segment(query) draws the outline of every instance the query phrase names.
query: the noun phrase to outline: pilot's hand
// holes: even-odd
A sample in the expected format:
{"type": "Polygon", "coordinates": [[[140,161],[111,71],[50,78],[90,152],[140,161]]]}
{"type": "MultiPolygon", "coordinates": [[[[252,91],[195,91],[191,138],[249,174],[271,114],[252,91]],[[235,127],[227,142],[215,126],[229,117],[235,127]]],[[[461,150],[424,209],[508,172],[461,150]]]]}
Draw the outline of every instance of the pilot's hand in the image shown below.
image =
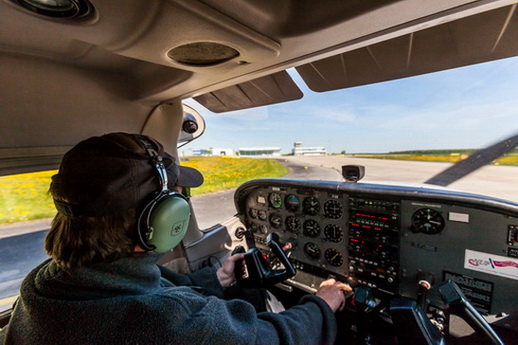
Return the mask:
{"type": "Polygon", "coordinates": [[[343,310],[345,303],[345,298],[344,291],[352,291],[352,288],[347,284],[339,282],[334,279],[329,279],[321,283],[320,287],[316,293],[316,295],[324,300],[334,312],[343,310]]]}
{"type": "Polygon", "coordinates": [[[219,281],[222,287],[228,287],[235,282],[235,275],[234,271],[236,263],[244,259],[244,254],[236,254],[231,256],[223,263],[222,267],[218,269],[216,273],[219,281]]]}

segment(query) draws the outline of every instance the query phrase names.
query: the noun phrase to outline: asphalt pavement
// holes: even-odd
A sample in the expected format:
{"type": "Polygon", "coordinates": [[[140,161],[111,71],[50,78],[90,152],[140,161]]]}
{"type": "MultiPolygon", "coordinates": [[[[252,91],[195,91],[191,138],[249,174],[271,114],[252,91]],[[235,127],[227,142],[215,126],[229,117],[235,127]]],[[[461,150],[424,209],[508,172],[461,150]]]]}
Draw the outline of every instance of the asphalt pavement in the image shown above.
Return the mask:
{"type": "MultiPolygon", "coordinates": [[[[285,159],[298,163],[329,168],[341,171],[341,165],[355,164],[365,166],[365,176],[361,182],[379,182],[416,183],[421,184],[440,172],[450,167],[453,163],[394,160],[361,158],[349,156],[289,156],[285,159]]],[[[486,165],[454,182],[447,188],[466,192],[490,196],[507,200],[518,202],[518,167],[514,166],[492,165],[486,165]]]]}
{"type": "Polygon", "coordinates": [[[48,229],[45,229],[10,237],[4,238],[0,240],[0,312],[11,306],[15,300],[9,296],[17,295],[21,283],[26,274],[34,267],[46,259],[47,255],[43,249],[43,241],[48,229]]]}

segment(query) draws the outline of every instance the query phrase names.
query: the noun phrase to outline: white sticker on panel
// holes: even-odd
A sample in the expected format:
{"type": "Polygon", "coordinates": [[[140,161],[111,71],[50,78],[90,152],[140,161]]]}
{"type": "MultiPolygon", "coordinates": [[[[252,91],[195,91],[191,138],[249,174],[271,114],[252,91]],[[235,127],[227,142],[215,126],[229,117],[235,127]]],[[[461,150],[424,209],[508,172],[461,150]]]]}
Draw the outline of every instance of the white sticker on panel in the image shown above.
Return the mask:
{"type": "Polygon", "coordinates": [[[469,214],[450,212],[449,213],[449,220],[452,221],[460,222],[469,223],[469,214]]]}
{"type": "Polygon", "coordinates": [[[516,258],[505,257],[497,255],[465,249],[465,255],[464,268],[489,274],[503,277],[511,279],[518,280],[518,259],[516,258]]]}

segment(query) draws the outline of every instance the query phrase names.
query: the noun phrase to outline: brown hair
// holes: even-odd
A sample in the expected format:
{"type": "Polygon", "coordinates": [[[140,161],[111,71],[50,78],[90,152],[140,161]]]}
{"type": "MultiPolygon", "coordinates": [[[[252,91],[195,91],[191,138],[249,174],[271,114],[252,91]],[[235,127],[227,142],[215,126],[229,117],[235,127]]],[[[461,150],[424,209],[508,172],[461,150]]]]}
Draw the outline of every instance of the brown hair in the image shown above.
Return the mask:
{"type": "MultiPolygon", "coordinates": [[[[95,217],[78,216],[70,217],[58,212],[52,222],[51,227],[46,236],[44,246],[47,253],[60,265],[67,268],[76,268],[104,261],[111,261],[126,256],[133,251],[136,244],[136,220],[137,216],[135,208],[127,211],[95,217]]],[[[64,191],[52,183],[49,192],[54,199],[70,202],[63,197],[64,191]]],[[[70,195],[70,190],[65,193],[70,195]]]]}

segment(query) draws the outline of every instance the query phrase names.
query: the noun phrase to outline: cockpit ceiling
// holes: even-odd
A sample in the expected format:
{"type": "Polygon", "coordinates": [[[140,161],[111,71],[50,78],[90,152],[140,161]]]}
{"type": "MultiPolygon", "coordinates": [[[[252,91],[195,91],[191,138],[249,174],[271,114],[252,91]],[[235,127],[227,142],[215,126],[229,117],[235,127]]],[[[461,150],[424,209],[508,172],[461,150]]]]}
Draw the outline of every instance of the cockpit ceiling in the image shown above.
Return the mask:
{"type": "MultiPolygon", "coordinates": [[[[321,92],[363,85],[429,73],[518,55],[518,12],[515,4],[509,6],[482,13],[401,36],[296,67],[297,71],[311,90],[321,92]]],[[[242,109],[293,100],[303,97],[295,83],[288,81],[289,75],[285,72],[271,75],[195,97],[194,99],[213,112],[222,112],[242,109]]]]}

